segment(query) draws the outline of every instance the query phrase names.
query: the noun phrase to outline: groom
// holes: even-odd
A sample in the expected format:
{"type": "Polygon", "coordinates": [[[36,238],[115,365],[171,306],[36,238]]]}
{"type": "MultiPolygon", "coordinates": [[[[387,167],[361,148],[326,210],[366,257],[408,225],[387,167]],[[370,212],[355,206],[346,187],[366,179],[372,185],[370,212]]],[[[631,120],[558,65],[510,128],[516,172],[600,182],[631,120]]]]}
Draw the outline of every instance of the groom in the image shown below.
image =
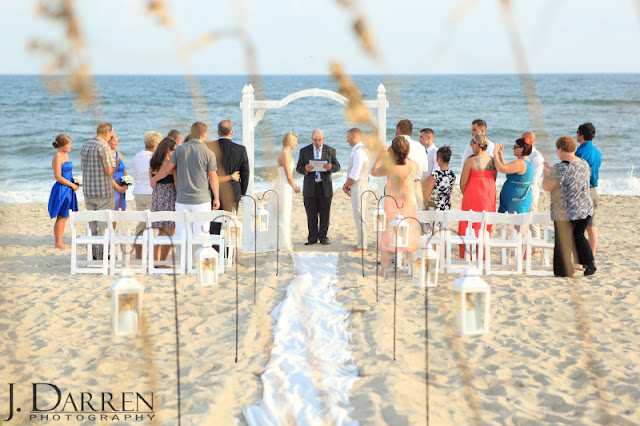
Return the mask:
{"type": "Polygon", "coordinates": [[[303,192],[304,205],[306,210],[309,235],[306,245],[311,245],[319,242],[324,245],[329,244],[329,240],[327,236],[329,225],[330,210],[333,193],[331,174],[340,170],[340,165],[337,160],[336,151],[332,148],[324,144],[324,135],[321,129],[315,129],[312,134],[312,144],[301,149],[298,163],[296,168],[297,172],[304,175],[303,192]],[[323,171],[312,171],[313,166],[309,164],[311,160],[324,161],[323,171]]]}

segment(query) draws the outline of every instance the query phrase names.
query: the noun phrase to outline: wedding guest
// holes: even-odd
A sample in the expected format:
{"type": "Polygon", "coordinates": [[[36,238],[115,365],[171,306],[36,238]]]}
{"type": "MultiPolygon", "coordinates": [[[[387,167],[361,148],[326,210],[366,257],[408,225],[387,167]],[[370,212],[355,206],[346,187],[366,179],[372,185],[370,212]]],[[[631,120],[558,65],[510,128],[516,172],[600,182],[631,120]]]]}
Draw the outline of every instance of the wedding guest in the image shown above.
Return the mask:
{"type": "Polygon", "coordinates": [[[347,131],[347,142],[352,148],[347,175],[347,179],[342,188],[344,193],[350,196],[351,200],[353,215],[356,227],[357,239],[357,243],[355,247],[355,251],[365,251],[367,247],[367,225],[365,212],[367,208],[366,197],[361,196],[368,188],[369,164],[369,158],[368,153],[362,141],[362,131],[358,128],[353,128],[347,131]]]}
{"type": "MultiPolygon", "coordinates": [[[[112,175],[118,167],[119,159],[112,154],[108,142],[113,134],[113,127],[111,123],[100,123],[97,128],[95,137],[81,148],[81,167],[83,174],[83,191],[85,199],[85,209],[95,211],[100,210],[113,209],[115,204],[114,197],[114,189],[112,175]]],[[[89,222],[92,236],[103,234],[106,223],[89,222]]],[[[93,245],[92,249],[94,260],[101,258],[103,254],[101,245],[93,245]]]]}
{"type": "Polygon", "coordinates": [[[122,177],[126,175],[125,165],[122,154],[117,151],[119,143],[118,136],[114,133],[108,142],[114,156],[119,160],[119,164],[116,170],[112,175],[112,183],[115,191],[114,206],[114,210],[119,210],[126,211],[126,190],[128,189],[128,185],[122,181],[122,177]]]}
{"type": "MultiPolygon", "coordinates": [[[[131,162],[133,169],[133,173],[135,185],[131,193],[133,193],[137,211],[144,211],[151,210],[151,202],[153,190],[150,185],[149,172],[149,167],[151,158],[158,144],[162,138],[161,133],[154,131],[147,131],[143,137],[145,149],[137,153],[133,158],[131,162]]],[[[136,227],[135,231],[136,235],[142,232],[146,226],[145,222],[140,222],[136,227]]],[[[136,258],[141,259],[142,249],[140,244],[135,244],[136,258]]]]}
{"type": "Polygon", "coordinates": [[[545,162],[544,176],[542,184],[543,190],[551,192],[550,202],[551,218],[554,222],[555,236],[554,258],[553,263],[555,276],[564,277],[573,277],[574,269],[571,259],[572,251],[579,264],[584,265],[584,275],[593,275],[596,271],[592,249],[584,234],[594,209],[590,191],[590,183],[591,169],[586,161],[576,156],[576,142],[569,136],[562,136],[556,141],[557,155],[561,162],[556,164],[551,169],[545,162]]]}
{"type": "Polygon", "coordinates": [[[497,144],[494,153],[494,165],[497,171],[506,174],[506,180],[500,193],[500,200],[498,212],[503,213],[524,213],[529,212],[532,197],[531,186],[533,182],[533,166],[528,157],[532,150],[532,141],[528,138],[519,138],[514,142],[513,150],[516,160],[506,163],[503,155],[504,144],[497,144]]]}
{"type": "Polygon", "coordinates": [[[597,229],[595,219],[599,203],[599,199],[597,191],[599,170],[601,163],[601,152],[594,146],[592,141],[595,136],[596,130],[592,123],[584,123],[578,127],[577,134],[577,141],[580,145],[576,151],[576,156],[585,160],[589,165],[591,169],[590,180],[590,193],[594,206],[594,210],[586,228],[588,238],[594,257],[596,252],[598,239],[597,229]]]}
{"type": "Polygon", "coordinates": [[[71,149],[71,138],[64,134],[58,135],[53,143],[53,147],[58,150],[54,156],[52,162],[53,173],[56,181],[51,190],[48,206],[48,210],[51,218],[57,217],[54,226],[54,240],[56,248],[62,249],[71,247],[62,242],[62,237],[67,220],[69,216],[69,210],[78,211],[76,192],[79,186],[73,182],[73,178],[72,173],[73,165],[69,158],[68,154],[71,149]]]}
{"type": "MultiPolygon", "coordinates": [[[[177,172],[174,167],[172,172],[163,178],[152,184],[153,188],[151,203],[151,211],[175,211],[177,180],[177,172]]],[[[149,181],[167,164],[177,145],[175,141],[167,137],[160,142],[151,158],[147,174],[149,181]]],[[[162,261],[166,260],[171,249],[170,245],[156,246],[156,251],[153,259],[162,261]]],[[[152,225],[156,228],[163,228],[166,235],[173,236],[175,231],[175,222],[165,221],[167,222],[156,222],[152,225]]]]}
{"type": "Polygon", "coordinates": [[[426,210],[451,210],[451,205],[450,197],[456,178],[455,174],[449,167],[449,163],[452,153],[450,146],[444,146],[436,150],[436,155],[437,169],[434,170],[431,176],[427,179],[424,196],[426,210]]]}
{"type": "MultiPolygon", "coordinates": [[[[479,119],[474,119],[471,125],[471,135],[473,138],[476,134],[480,134],[486,137],[487,124],[485,120],[479,119]]],[[[463,169],[465,164],[467,160],[473,153],[472,147],[469,145],[467,145],[463,153],[462,157],[461,166],[461,170],[463,169]]],[[[489,157],[493,157],[493,153],[495,145],[487,137],[487,147],[485,150],[489,157]]]]}
{"type": "MultiPolygon", "coordinates": [[[[387,176],[387,194],[393,197],[386,197],[384,207],[387,223],[379,242],[379,247],[382,251],[381,266],[381,276],[386,277],[387,265],[392,253],[396,252],[396,244],[392,244],[391,234],[392,230],[391,223],[399,213],[406,217],[417,217],[418,211],[415,189],[415,176],[419,169],[417,163],[409,158],[410,146],[406,138],[402,136],[396,136],[393,140],[389,151],[378,156],[371,170],[371,175],[376,177],[387,176]]],[[[406,251],[411,261],[413,251],[418,249],[419,244],[420,226],[415,220],[408,220],[410,229],[407,247],[397,247],[398,252],[406,251]]]]}
{"type": "MultiPolygon", "coordinates": [[[[532,197],[531,204],[529,211],[535,213],[539,209],[537,209],[539,198],[541,180],[544,167],[544,158],[541,152],[537,150],[535,146],[536,138],[535,134],[530,131],[523,133],[522,138],[529,138],[532,142],[532,151],[528,156],[533,166],[533,182],[531,186],[532,197]]],[[[538,225],[530,224],[529,227],[532,238],[539,238],[540,234],[538,225]]],[[[540,251],[533,251],[531,255],[537,255],[540,251]]]]}
{"type": "MultiPolygon", "coordinates": [[[[463,194],[461,210],[468,211],[483,212],[481,211],[496,212],[496,170],[494,164],[494,159],[487,153],[488,145],[488,140],[484,134],[478,133],[472,137],[469,145],[473,154],[465,161],[460,178],[460,188],[463,194]]],[[[458,230],[459,234],[464,235],[468,222],[460,221],[458,230]]],[[[477,237],[481,227],[482,223],[474,223],[472,226],[477,237]]],[[[464,246],[460,245],[460,257],[464,257],[464,246]]],[[[491,232],[491,226],[487,231],[491,232]]]]}
{"type": "MultiPolygon", "coordinates": [[[[177,172],[177,191],[175,209],[180,212],[200,212],[219,209],[220,203],[216,158],[214,153],[206,147],[203,141],[206,140],[208,126],[202,122],[196,122],[191,127],[190,140],[176,147],[170,159],[151,180],[152,187],[159,180],[163,179],[176,168],[177,172]],[[213,190],[214,200],[212,206],[209,189],[213,190]]],[[[203,234],[203,230],[207,226],[207,222],[194,222],[190,231],[195,238],[203,234]]],[[[176,234],[181,235],[185,225],[179,221],[176,225],[176,234]]]]}
{"type": "Polygon", "coordinates": [[[436,160],[438,147],[434,143],[434,139],[435,135],[434,131],[430,128],[425,128],[420,131],[419,136],[419,140],[420,144],[424,147],[427,154],[428,164],[427,177],[431,176],[435,170],[438,170],[438,165],[436,160]]]}
{"type": "Polygon", "coordinates": [[[168,132],[167,137],[175,141],[178,146],[182,144],[183,142],[183,136],[181,132],[175,129],[173,129],[168,132]]]}

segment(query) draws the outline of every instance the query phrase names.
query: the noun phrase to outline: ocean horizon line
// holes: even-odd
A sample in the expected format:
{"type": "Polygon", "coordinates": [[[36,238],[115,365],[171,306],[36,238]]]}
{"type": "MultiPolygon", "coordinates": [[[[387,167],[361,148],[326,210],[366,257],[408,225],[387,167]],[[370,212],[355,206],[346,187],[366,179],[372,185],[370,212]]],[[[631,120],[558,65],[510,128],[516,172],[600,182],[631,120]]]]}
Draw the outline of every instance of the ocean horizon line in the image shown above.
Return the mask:
{"type": "MultiPolygon", "coordinates": [[[[400,76],[405,77],[409,77],[413,76],[417,77],[458,76],[514,76],[529,75],[533,76],[574,75],[635,75],[640,74],[640,72],[628,71],[630,72],[545,72],[523,73],[513,73],[509,72],[501,73],[430,73],[426,74],[414,73],[400,73],[388,74],[366,73],[354,73],[348,75],[368,77],[377,76],[383,78],[400,76]]],[[[106,77],[117,76],[130,77],[134,76],[149,77],[179,77],[190,76],[203,77],[207,76],[226,77],[270,77],[274,76],[291,77],[331,77],[331,74],[326,73],[288,74],[282,73],[242,74],[182,74],[178,73],[172,74],[155,74],[133,73],[105,73],[103,74],[89,74],[94,77],[106,77]]],[[[0,72],[0,76],[27,77],[62,77],[66,74],[30,73],[4,73],[0,72]]]]}

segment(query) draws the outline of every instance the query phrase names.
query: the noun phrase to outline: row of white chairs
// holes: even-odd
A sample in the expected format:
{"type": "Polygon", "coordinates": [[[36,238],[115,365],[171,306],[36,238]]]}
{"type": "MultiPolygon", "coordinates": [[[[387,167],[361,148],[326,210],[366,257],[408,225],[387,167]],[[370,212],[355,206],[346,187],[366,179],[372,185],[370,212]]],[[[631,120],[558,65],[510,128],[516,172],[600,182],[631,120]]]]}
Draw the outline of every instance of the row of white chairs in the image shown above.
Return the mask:
{"type": "Polygon", "coordinates": [[[554,226],[549,213],[529,213],[517,214],[450,210],[446,211],[420,211],[418,219],[428,231],[421,238],[421,248],[431,244],[439,254],[440,264],[439,272],[454,272],[465,266],[472,265],[487,274],[521,274],[523,270],[523,256],[526,275],[553,275],[551,261],[554,244],[553,239],[554,226]],[[496,264],[492,262],[492,249],[500,249],[500,263],[496,264]],[[529,230],[531,224],[539,228],[539,237],[534,238],[529,230]],[[539,262],[531,256],[534,251],[542,251],[539,262]],[[464,247],[464,258],[459,256],[455,246],[464,247]],[[463,223],[463,232],[459,233],[459,223],[463,223]],[[513,263],[509,264],[510,253],[513,253],[513,263]],[[474,223],[478,229],[477,234],[473,227],[474,223]]]}
{"type": "Polygon", "coordinates": [[[187,212],[163,211],[159,212],[141,211],[123,211],[103,210],[101,211],[70,211],[70,219],[72,239],[71,250],[71,274],[90,273],[97,273],[105,275],[119,273],[125,266],[137,273],[162,274],[182,274],[195,272],[194,259],[194,251],[207,240],[213,245],[218,247],[220,259],[219,273],[232,266],[236,252],[235,241],[230,244],[225,238],[224,225],[229,219],[223,211],[187,212]],[[154,229],[160,222],[184,223],[184,231],[179,235],[169,236],[154,229]],[[172,254],[164,261],[154,259],[155,249],[172,245],[175,250],[176,264],[174,269],[172,254]],[[221,235],[209,235],[208,222],[221,222],[221,235]],[[195,223],[207,222],[207,227],[194,236],[191,230],[195,223]],[[91,235],[90,224],[95,221],[103,231],[98,235],[91,235]],[[101,248],[102,258],[93,259],[93,246],[101,248]],[[141,259],[136,259],[134,252],[134,243],[141,246],[141,259]],[[145,224],[145,229],[139,236],[135,236],[135,228],[140,223],[145,224]],[[86,256],[78,256],[78,246],[86,246],[86,256]]]}

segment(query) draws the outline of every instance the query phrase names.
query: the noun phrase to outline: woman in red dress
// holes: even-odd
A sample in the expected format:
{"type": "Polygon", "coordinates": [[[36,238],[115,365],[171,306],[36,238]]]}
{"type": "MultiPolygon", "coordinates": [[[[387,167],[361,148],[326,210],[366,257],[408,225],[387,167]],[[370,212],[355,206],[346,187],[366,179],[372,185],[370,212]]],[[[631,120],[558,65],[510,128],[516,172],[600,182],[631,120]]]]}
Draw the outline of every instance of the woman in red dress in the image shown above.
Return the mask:
{"type": "MultiPolygon", "coordinates": [[[[496,176],[497,172],[492,158],[486,152],[488,139],[482,134],[475,134],[470,142],[473,153],[466,161],[463,167],[460,180],[460,188],[463,194],[462,205],[461,210],[467,211],[484,212],[496,212],[496,176]]],[[[467,222],[459,222],[459,227],[458,231],[460,235],[464,235],[467,226],[467,222]]],[[[477,237],[481,227],[481,223],[474,223],[472,226],[477,237]]],[[[464,246],[460,246],[460,258],[464,257],[464,246]]]]}

